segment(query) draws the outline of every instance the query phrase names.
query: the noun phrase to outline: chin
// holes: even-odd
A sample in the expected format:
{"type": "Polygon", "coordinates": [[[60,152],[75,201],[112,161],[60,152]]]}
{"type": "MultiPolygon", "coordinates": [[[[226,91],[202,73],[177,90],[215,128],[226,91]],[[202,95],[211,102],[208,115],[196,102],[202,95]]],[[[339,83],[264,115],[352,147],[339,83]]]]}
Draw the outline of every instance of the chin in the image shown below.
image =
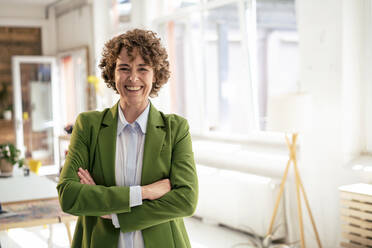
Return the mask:
{"type": "Polygon", "coordinates": [[[142,105],[147,103],[147,98],[135,99],[132,98],[134,97],[124,97],[124,101],[131,105],[142,105]]]}

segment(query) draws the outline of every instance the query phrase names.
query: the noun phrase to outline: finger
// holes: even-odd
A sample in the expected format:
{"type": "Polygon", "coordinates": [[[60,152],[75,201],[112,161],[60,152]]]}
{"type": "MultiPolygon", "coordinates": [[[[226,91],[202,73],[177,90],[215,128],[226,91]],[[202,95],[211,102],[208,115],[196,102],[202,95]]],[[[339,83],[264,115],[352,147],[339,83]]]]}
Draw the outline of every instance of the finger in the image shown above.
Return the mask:
{"type": "Polygon", "coordinates": [[[81,169],[81,173],[83,174],[85,179],[88,181],[89,181],[90,184],[95,184],[95,183],[93,179],[88,171],[89,170],[84,169],[86,170],[81,169]]]}
{"type": "Polygon", "coordinates": [[[89,182],[85,179],[83,178],[79,181],[83,184],[89,184],[89,182]]]}
{"type": "Polygon", "coordinates": [[[89,184],[86,180],[82,179],[80,181],[81,184],[89,184]]]}
{"type": "Polygon", "coordinates": [[[86,175],[82,173],[79,171],[78,174],[79,178],[82,179],[87,180],[87,179],[86,175]]]}
{"type": "Polygon", "coordinates": [[[80,177],[82,177],[80,178],[84,177],[84,174],[79,170],[77,173],[79,176],[80,177]]]}
{"type": "Polygon", "coordinates": [[[90,184],[90,182],[85,178],[84,177],[83,182],[86,184],[90,184]]]}
{"type": "Polygon", "coordinates": [[[95,183],[89,172],[86,170],[85,170],[87,178],[92,184],[96,184],[95,183]]]}
{"type": "Polygon", "coordinates": [[[83,170],[80,168],[79,169],[77,173],[78,174],[80,178],[85,178],[85,174],[83,170]]]}
{"type": "Polygon", "coordinates": [[[78,174],[80,178],[80,179],[84,179],[86,185],[87,184],[95,185],[95,183],[91,176],[90,175],[88,171],[81,168],[79,168],[78,174]]]}
{"type": "Polygon", "coordinates": [[[80,183],[85,184],[90,184],[94,185],[94,183],[93,183],[83,175],[82,174],[78,172],[78,174],[80,178],[80,183]]]}
{"type": "Polygon", "coordinates": [[[84,175],[82,175],[79,171],[78,173],[78,177],[79,175],[80,180],[84,179],[84,175]]]}
{"type": "Polygon", "coordinates": [[[94,185],[96,184],[90,180],[86,178],[83,180],[87,183],[85,184],[94,185]]]}
{"type": "Polygon", "coordinates": [[[88,171],[82,168],[80,168],[79,171],[84,175],[88,175],[89,173],[90,172],[86,172],[88,171]]]}

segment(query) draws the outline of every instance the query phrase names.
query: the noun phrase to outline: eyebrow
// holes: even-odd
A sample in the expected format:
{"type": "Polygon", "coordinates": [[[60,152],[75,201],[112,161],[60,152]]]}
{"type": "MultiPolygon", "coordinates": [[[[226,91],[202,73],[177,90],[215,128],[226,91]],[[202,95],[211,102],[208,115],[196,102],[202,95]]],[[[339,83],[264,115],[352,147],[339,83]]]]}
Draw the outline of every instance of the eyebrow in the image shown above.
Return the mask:
{"type": "MultiPolygon", "coordinates": [[[[131,67],[127,64],[124,63],[116,65],[119,67],[121,67],[122,65],[122,67],[126,66],[127,67],[131,67]]],[[[150,66],[147,64],[139,64],[136,66],[150,66]]]]}

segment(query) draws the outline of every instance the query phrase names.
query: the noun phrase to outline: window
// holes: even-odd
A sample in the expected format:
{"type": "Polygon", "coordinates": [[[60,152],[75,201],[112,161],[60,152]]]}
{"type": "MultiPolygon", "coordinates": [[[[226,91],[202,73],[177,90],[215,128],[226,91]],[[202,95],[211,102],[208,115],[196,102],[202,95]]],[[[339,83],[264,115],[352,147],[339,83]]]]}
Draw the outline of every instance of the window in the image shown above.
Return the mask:
{"type": "Polygon", "coordinates": [[[169,87],[170,95],[169,111],[174,112],[187,117],[190,123],[191,129],[194,133],[220,132],[229,133],[248,133],[252,128],[254,120],[253,115],[252,85],[248,52],[246,30],[247,25],[244,20],[246,20],[247,1],[225,1],[226,3],[217,5],[207,2],[196,5],[192,5],[193,11],[187,12],[187,7],[183,8],[182,15],[162,21],[158,24],[158,28],[167,44],[172,69],[171,83],[169,87]]]}
{"type": "Polygon", "coordinates": [[[270,96],[298,91],[300,90],[298,78],[298,39],[295,14],[295,0],[257,0],[257,75],[259,126],[262,131],[266,130],[267,108],[267,103],[270,96]]]}
{"type": "Polygon", "coordinates": [[[254,0],[230,0],[220,1],[183,1],[178,5],[174,6],[174,11],[155,20],[156,28],[167,46],[170,59],[172,75],[166,93],[161,96],[170,96],[166,105],[169,112],[174,112],[187,117],[190,123],[191,131],[195,134],[209,135],[213,133],[221,134],[225,136],[234,134],[247,135],[254,131],[265,130],[266,104],[269,95],[294,91],[298,88],[297,72],[298,64],[297,53],[298,45],[294,14],[294,0],[269,1],[265,0],[257,1],[257,9],[254,0]],[[280,14],[275,13],[279,8],[280,14]]]}
{"type": "Polygon", "coordinates": [[[132,6],[130,0],[117,0],[112,2],[112,6],[110,14],[112,17],[120,23],[126,23],[130,22],[130,15],[132,6]]]}
{"type": "Polygon", "coordinates": [[[79,113],[86,111],[95,103],[92,100],[92,87],[86,83],[88,73],[87,62],[87,50],[83,48],[79,49],[73,50],[58,54],[59,70],[61,81],[59,92],[59,96],[61,103],[61,107],[60,120],[62,125],[59,127],[61,131],[66,125],[74,123],[79,113]],[[64,103],[66,102],[71,103],[66,105],[64,103]]]}

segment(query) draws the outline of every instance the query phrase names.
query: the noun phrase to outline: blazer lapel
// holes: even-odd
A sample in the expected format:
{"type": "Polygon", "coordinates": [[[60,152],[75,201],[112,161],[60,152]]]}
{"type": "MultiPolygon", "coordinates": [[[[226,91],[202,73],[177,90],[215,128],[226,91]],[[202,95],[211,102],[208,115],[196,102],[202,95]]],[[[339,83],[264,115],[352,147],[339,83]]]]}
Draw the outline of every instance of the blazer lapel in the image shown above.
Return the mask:
{"type": "Polygon", "coordinates": [[[118,102],[108,111],[104,117],[101,125],[101,129],[99,133],[98,140],[99,150],[101,159],[101,163],[103,174],[104,179],[107,186],[111,186],[115,185],[115,173],[116,139],[117,130],[118,110],[118,102]]]}
{"type": "Polygon", "coordinates": [[[141,185],[146,185],[152,183],[152,179],[151,175],[153,171],[154,167],[154,162],[159,155],[162,148],[166,132],[165,132],[164,128],[165,126],[164,121],[160,113],[150,102],[150,108],[148,120],[145,140],[144,149],[143,162],[141,180],[141,185]]]}

